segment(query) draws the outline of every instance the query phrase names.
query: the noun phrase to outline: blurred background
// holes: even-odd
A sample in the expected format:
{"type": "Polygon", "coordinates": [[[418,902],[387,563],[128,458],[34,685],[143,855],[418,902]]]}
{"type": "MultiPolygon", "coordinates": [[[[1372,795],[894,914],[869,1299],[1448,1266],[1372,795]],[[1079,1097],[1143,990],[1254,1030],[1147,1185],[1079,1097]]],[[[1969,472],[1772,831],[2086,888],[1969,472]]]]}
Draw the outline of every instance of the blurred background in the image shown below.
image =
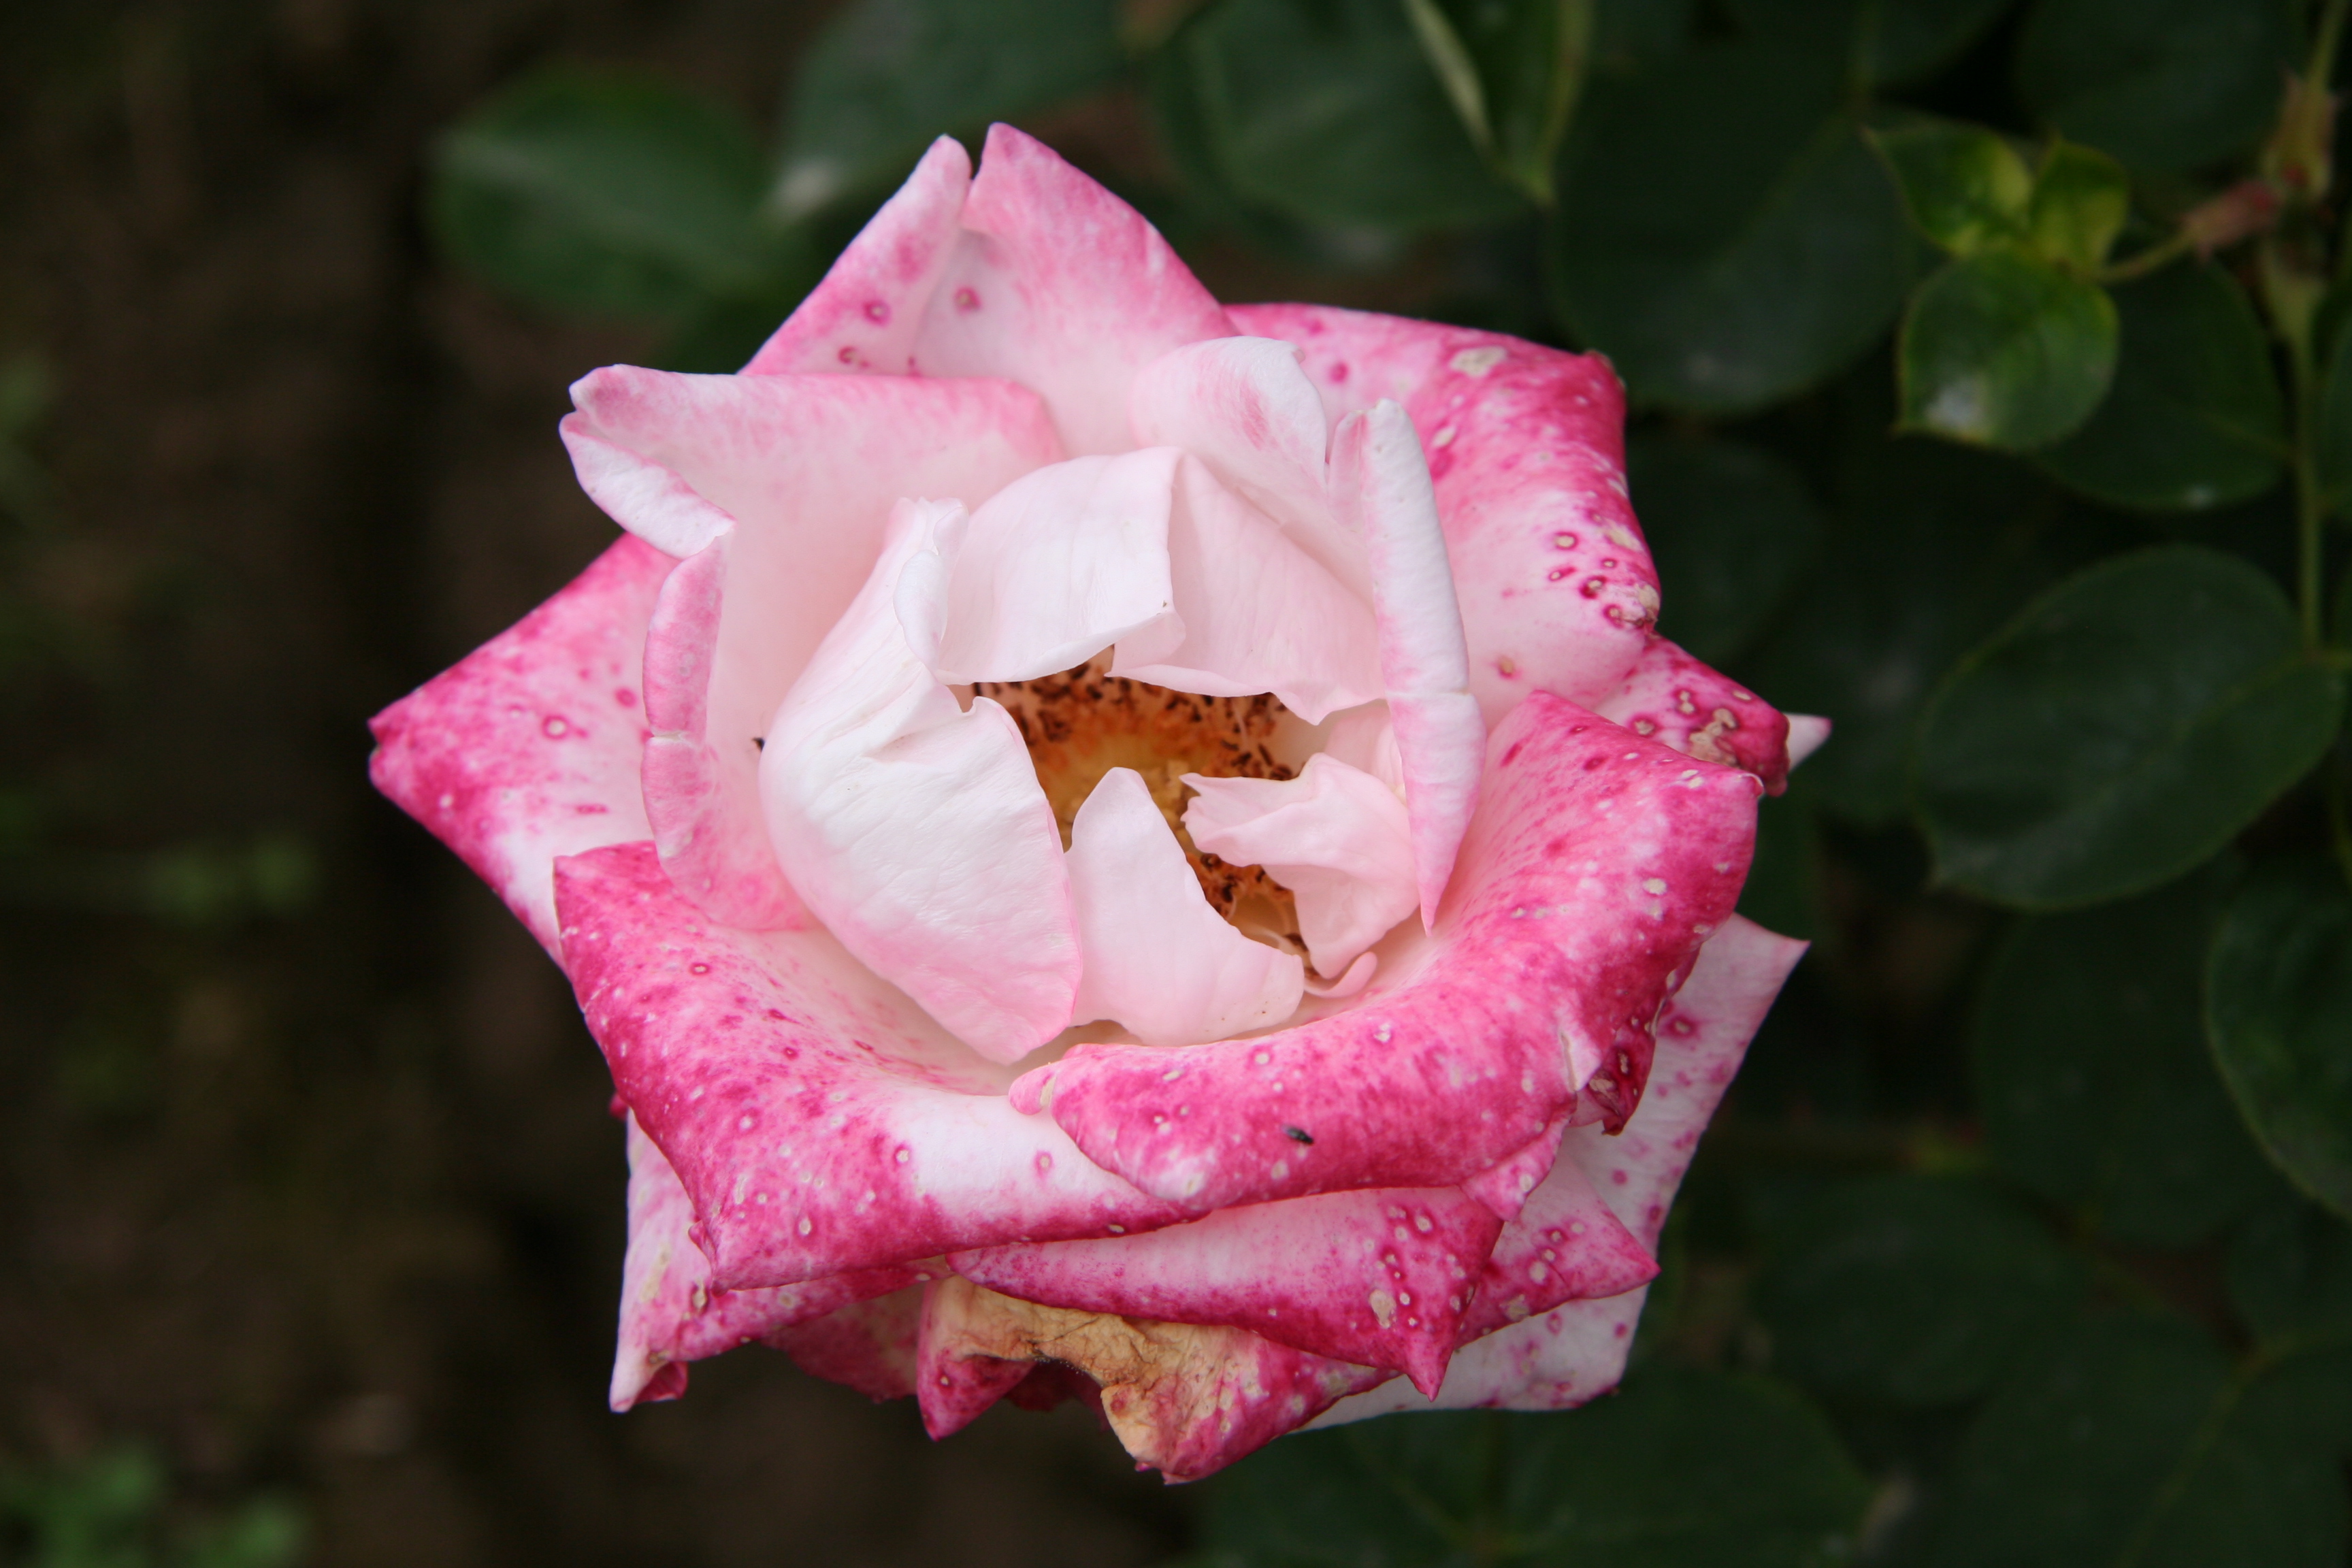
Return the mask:
{"type": "Polygon", "coordinates": [[[91,0],[0,9],[0,1328],[20,1358],[0,1401],[0,1563],[69,1565],[1161,1563],[2344,1563],[2352,1414],[2352,1029],[2341,877],[2292,907],[2314,937],[2279,1078],[2238,1071],[2206,975],[2214,932],[2343,846],[2343,532],[2326,524],[2352,455],[2352,395],[2328,401],[2341,320],[2325,93],[2341,9],[2269,0],[91,0]],[[1223,300],[1299,299],[1442,318],[1610,353],[1633,392],[1633,498],[1660,559],[1666,634],[1838,735],[1765,816],[1746,913],[1817,942],[1766,1028],[1685,1190],[1627,1389],[1591,1440],[1655,1460],[1602,1489],[1526,1421],[1293,1441],[1202,1488],[1163,1489],[1079,1411],[998,1411],[934,1447],[909,1404],[877,1406],[755,1347],[696,1367],[689,1397],[617,1418],[605,1411],[625,1174],[604,1071],[561,977],[487,889],[365,784],[366,717],[518,618],[610,540],[553,435],[572,379],[607,362],[722,371],[742,362],[934,136],[996,120],[1019,122],[1145,210],[1223,300]],[[2124,740],[2159,773],[2132,822],[2068,814],[2092,785],[2027,776],[1995,811],[1934,781],[2065,752],[2067,704],[2159,712],[2124,740]],[[1367,1497],[1408,1460],[1431,1492],[1366,1541],[1367,1497]],[[2107,591],[2116,562],[2156,583],[2129,605],[2107,591]],[[2107,654],[2062,641],[2087,616],[2107,654]]]}

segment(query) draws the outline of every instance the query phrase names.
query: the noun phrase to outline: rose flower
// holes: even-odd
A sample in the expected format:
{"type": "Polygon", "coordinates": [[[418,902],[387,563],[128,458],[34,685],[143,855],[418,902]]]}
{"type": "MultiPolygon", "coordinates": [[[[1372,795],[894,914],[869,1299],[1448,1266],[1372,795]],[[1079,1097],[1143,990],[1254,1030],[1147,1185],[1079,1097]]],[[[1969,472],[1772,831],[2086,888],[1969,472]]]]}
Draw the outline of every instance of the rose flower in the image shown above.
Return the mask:
{"type": "Polygon", "coordinates": [[[632,1170],[614,1407],[681,1394],[690,1361],[757,1340],[877,1398],[914,1394],[937,1436],[996,1402],[1091,1398],[1137,1459],[1184,1480],[1305,1424],[1437,1405],[1569,1406],[1615,1384],[1673,1190],[1750,1036],[1801,948],[1734,915],[1761,795],[1786,776],[1790,721],[1652,633],[1659,593],[1622,476],[1622,392],[1606,363],[1484,332],[1309,306],[1220,307],[1139,216],[1034,141],[999,126],[979,170],[944,139],[740,375],[605,368],[579,382],[562,433],[586,492],[627,531],[580,578],[509,631],[378,717],[375,781],[488,880],[563,966],[613,1073],[632,1170]]]}

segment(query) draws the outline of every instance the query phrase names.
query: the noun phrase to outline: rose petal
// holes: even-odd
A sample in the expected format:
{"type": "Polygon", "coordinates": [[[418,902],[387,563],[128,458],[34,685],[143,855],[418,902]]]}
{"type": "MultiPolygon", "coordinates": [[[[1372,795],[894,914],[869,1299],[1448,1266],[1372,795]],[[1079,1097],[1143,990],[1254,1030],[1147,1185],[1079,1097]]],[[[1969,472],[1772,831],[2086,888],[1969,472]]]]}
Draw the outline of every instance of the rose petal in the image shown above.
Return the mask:
{"type": "Polygon", "coordinates": [[[1565,1118],[1557,1118],[1538,1137],[1499,1163],[1463,1183],[1464,1190],[1506,1221],[1516,1218],[1524,1209],[1530,1196],[1549,1173],[1568,1125],[1565,1118]]]}
{"type": "Polygon", "coordinates": [[[1295,897],[1301,933],[1319,973],[1337,976],[1416,908],[1418,901],[1409,825],[1402,801],[1381,781],[1324,752],[1310,757],[1298,779],[1284,781],[1184,775],[1182,780],[1199,793],[1185,807],[1184,826],[1198,847],[1233,864],[1262,867],[1295,897]]]}
{"type": "Polygon", "coordinates": [[[915,1393],[917,1342],[924,1287],[917,1286],[854,1305],[770,1334],[764,1342],[787,1352],[803,1373],[852,1387],[877,1402],[910,1396],[915,1393]]]}
{"type": "Polygon", "coordinates": [[[1570,1105],[1577,1089],[1606,1066],[1623,1110],[1631,1110],[1650,1060],[1650,1021],[1702,940],[1729,916],[1750,855],[1759,784],[1751,775],[1696,762],[1542,692],[1511,713],[1494,737],[1483,802],[1439,927],[1342,1012],[1255,1039],[1199,1046],[1176,1056],[1131,1046],[1081,1047],[1015,1082],[1014,1103],[1045,1108],[1097,1163],[1192,1212],[1348,1187],[1455,1185],[1521,1148],[1570,1105]],[[1283,1129],[1303,1129],[1316,1143],[1297,1145],[1283,1129]]]}
{"type": "Polygon", "coordinates": [[[916,656],[900,621],[898,595],[902,570],[929,545],[930,528],[955,503],[901,502],[867,584],[826,637],[770,722],[758,782],[777,859],[803,900],[847,950],[981,1054],[994,1061],[1015,1061],[1067,1026],[1079,975],[1079,945],[1058,829],[1016,725],[998,703],[981,698],[967,711],[916,656]]]}
{"type": "Polygon", "coordinates": [[[1005,1071],[979,1058],[820,931],[752,932],[714,924],[672,889],[647,843],[564,859],[557,870],[564,957],[589,1026],[604,1050],[620,1095],[669,1163],[695,1205],[697,1243],[710,1258],[712,1285],[728,1290],[783,1285],[1003,1243],[1143,1231],[1184,1216],[1088,1162],[1050,1120],[1020,1115],[1001,1094],[1005,1071]]]}
{"type": "Polygon", "coordinates": [[[1084,962],[1071,1021],[1112,1018],[1150,1046],[1192,1045],[1278,1024],[1295,1012],[1303,993],[1304,968],[1297,957],[1249,939],[1214,912],[1140,774],[1123,766],[1108,771],[1075,815],[1066,864],[1084,962]]]}
{"type": "Polygon", "coordinates": [[[1824,717],[1803,714],[1786,714],[1789,729],[1787,746],[1790,766],[1793,768],[1819,749],[1832,736],[1832,721],[1824,717]]]}
{"type": "Polygon", "coordinates": [[[1594,708],[1603,716],[1690,755],[1758,774],[1772,795],[1784,792],[1790,765],[1789,721],[1774,708],[1661,637],[1652,636],[1639,662],[1612,695],[1594,708]]]}
{"type": "Polygon", "coordinates": [[[646,732],[639,709],[646,631],[660,585],[676,563],[639,540],[623,536],[578,577],[524,619],[371,721],[377,745],[370,765],[374,785],[454,850],[499,894],[551,954],[558,947],[551,868],[556,858],[648,836],[638,764],[646,732]]]}
{"type": "Polygon", "coordinates": [[[1581,1164],[1572,1159],[1556,1162],[1517,1216],[1502,1226],[1496,1243],[1481,1268],[1475,1300],[1461,1328],[1465,1343],[1572,1300],[1617,1296],[1650,1282],[1659,1269],[1649,1249],[1632,1233],[1601,1196],[1581,1164]]]}

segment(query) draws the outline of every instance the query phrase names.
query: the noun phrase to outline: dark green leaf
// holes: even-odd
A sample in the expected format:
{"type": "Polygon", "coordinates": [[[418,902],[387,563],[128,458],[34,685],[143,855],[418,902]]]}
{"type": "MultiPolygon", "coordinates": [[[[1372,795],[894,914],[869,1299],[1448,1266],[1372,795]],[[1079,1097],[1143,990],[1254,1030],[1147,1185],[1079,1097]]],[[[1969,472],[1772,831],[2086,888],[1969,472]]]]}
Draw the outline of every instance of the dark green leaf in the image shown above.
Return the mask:
{"type": "Polygon", "coordinates": [[[1590,58],[1597,0],[1403,0],[1425,53],[1474,139],[1499,174],[1543,203],[1552,200],[1553,160],[1580,90],[1590,58]]]}
{"type": "Polygon", "coordinates": [[[1785,1218],[1786,1238],[1759,1284],[1758,1310],[1771,1332],[1776,1368],[1825,1394],[1907,1405],[1951,1404],[1983,1393],[2032,1336],[2071,1312],[2087,1283],[2081,1265],[2032,1215],[1971,1182],[1932,1176],[1891,1176],[1841,1184],[1785,1218]]]}
{"type": "Polygon", "coordinates": [[[1660,628],[1699,658],[1720,665],[1738,654],[1769,624],[1820,548],[1823,521],[1802,479],[1789,464],[1763,448],[1733,441],[1697,441],[1638,437],[1629,451],[1627,472],[1633,501],[1668,595],[1660,628]]]}
{"type": "Polygon", "coordinates": [[[1898,343],[1903,426],[1955,440],[2023,451],[2059,439],[2082,424],[2106,393],[2116,361],[2117,328],[2115,304],[2099,287],[2020,254],[1997,250],[1954,260],[1920,287],[1906,313],[1898,343]]]}
{"type": "Polygon", "coordinates": [[[2200,509],[2248,500],[2270,489],[2281,478],[2286,440],[2283,403],[2265,335],[2242,288],[2224,268],[2210,263],[2183,263],[2116,289],[2121,338],[2114,384],[2105,401],[2074,436],[2039,455],[2042,465],[2064,482],[2097,499],[2126,506],[2162,509],[2200,509]]]}
{"type": "Polygon", "coordinates": [[[1551,275],[1558,308],[1589,342],[1610,355],[1639,399],[1706,412],[1736,412],[1775,401],[1832,374],[1867,349],[1893,317],[1911,272],[1913,246],[1892,181],[1848,114],[1835,58],[1760,43],[1703,48],[1636,77],[1595,87],[1572,144],[1554,237],[1551,275]]]}
{"type": "Polygon", "coordinates": [[[447,133],[437,149],[429,204],[442,240],[457,258],[504,289],[555,309],[657,319],[681,317],[709,298],[767,292],[780,262],[780,240],[763,234],[754,219],[765,180],[763,160],[749,132],[718,105],[654,79],[556,69],[501,93],[447,133]]]}
{"type": "Polygon", "coordinates": [[[962,0],[856,0],[832,20],[793,72],[785,157],[776,194],[781,209],[791,217],[814,212],[842,194],[897,182],[933,137],[949,132],[976,132],[992,121],[1014,118],[1097,88],[1116,77],[1124,66],[1115,0],[993,0],[982,6],[962,0]]]}
{"type": "Polygon", "coordinates": [[[1204,1533],[1211,1552],[1253,1568],[1419,1568],[1487,1561],[1619,1568],[1700,1568],[1733,1561],[1750,1568],[1822,1564],[1846,1556],[1868,1489],[1819,1415],[1775,1385],[1711,1372],[1664,1366],[1637,1370],[1621,1391],[1568,1415],[1470,1413],[1407,1415],[1287,1438],[1209,1484],[1204,1533]]]}
{"type": "Polygon", "coordinates": [[[2346,1548],[2343,1485],[2329,1454],[2311,1446],[2269,1388],[2241,1391],[2221,1350],[2195,1330],[2165,1320],[2127,1318],[2087,1322],[2052,1337],[1990,1401],[1962,1447],[1927,1561],[1935,1568],[2080,1568],[2085,1563],[2134,1564],[2136,1568],[2337,1568],[2346,1548]]]}
{"type": "Polygon", "coordinates": [[[1963,49],[2009,4],[2011,0],[1730,0],[1730,10],[1750,34],[1768,38],[1811,35],[1833,47],[1843,44],[1869,79],[1881,83],[1906,80],[1926,73],[1963,49]]]}
{"type": "Polygon", "coordinates": [[[2340,868],[2326,860],[2266,866],[2231,900],[2215,936],[2208,978],[2208,1018],[2214,1055],[2247,1122],[2273,1162],[2304,1191],[2346,1217],[2352,1217],[2352,896],[2340,868]]]}
{"type": "Polygon", "coordinates": [[[1600,0],[1594,29],[1594,64],[1603,68],[1622,71],[1633,69],[1678,53],[1688,44],[1696,0],[1600,0]]]}
{"type": "Polygon", "coordinates": [[[1912,218],[1931,241],[1957,254],[1966,255],[2024,237],[2034,189],[2033,174],[2006,139],[1980,127],[1933,120],[1924,120],[1873,133],[1871,138],[1894,172],[1912,218]]]}
{"type": "Polygon", "coordinates": [[[1195,103],[1202,149],[1220,183],[1244,203],[1316,225],[1408,232],[1504,218],[1523,206],[1523,198],[1491,174],[1444,92],[1398,0],[1228,0],[1182,29],[1169,47],[1195,103]]]}
{"type": "Polygon", "coordinates": [[[2186,1246],[2209,1235],[2271,1187],[2259,1155],[2244,1133],[2203,1048],[2198,973],[2211,916],[2204,882],[2194,879],[2151,895],[2086,912],[2024,921],[2004,941],[1985,977],[1972,1029],[1972,1065],[1990,1150],[2005,1173],[2053,1201],[2091,1213],[2102,1232],[2134,1245],[2186,1246]]]}
{"type": "Polygon", "coordinates": [[[2352,1343],[2352,1226],[2326,1210],[2282,1191],[2276,1199],[2253,1210],[2233,1237],[2225,1266],[2231,1301],[2256,1338],[2269,1342],[2333,1333],[2352,1343]]]}
{"type": "Polygon", "coordinates": [[[2102,266],[2129,212],[2128,178],[2116,162],[2094,149],[2061,141],[2047,149],[2035,174],[2031,206],[2029,248],[2039,258],[2086,274],[2102,266]]]}
{"type": "Polygon", "coordinates": [[[2297,47],[2296,7],[2284,0],[2038,0],[2020,42],[2017,79],[2027,102],[2068,138],[2102,148],[2138,171],[2167,174],[2195,168],[2250,147],[2275,115],[2297,47]]]}
{"type": "Polygon", "coordinates": [[[2211,855],[2314,764],[2336,731],[2345,700],[2340,676],[2299,648],[2296,617],[2274,583],[2243,560],[2201,547],[2172,545],[2095,565],[2050,591],[1959,666],[1924,714],[1916,759],[1916,797],[1943,879],[2000,901],[2041,908],[2095,902],[2168,880],[2211,855]]]}

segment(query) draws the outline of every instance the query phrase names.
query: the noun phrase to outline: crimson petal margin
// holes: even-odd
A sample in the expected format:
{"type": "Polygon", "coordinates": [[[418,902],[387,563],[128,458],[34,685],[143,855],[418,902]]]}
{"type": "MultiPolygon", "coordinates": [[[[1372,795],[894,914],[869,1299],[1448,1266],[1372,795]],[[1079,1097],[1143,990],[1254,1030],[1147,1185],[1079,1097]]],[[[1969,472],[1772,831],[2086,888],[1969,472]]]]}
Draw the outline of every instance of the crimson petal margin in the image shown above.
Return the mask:
{"type": "Polygon", "coordinates": [[[1594,706],[1596,711],[1640,734],[1653,736],[1684,753],[1758,774],[1770,795],[1784,793],[1791,763],[1790,721],[1772,706],[1664,638],[1652,635],[1643,655],[1614,694],[1594,706]]]}

